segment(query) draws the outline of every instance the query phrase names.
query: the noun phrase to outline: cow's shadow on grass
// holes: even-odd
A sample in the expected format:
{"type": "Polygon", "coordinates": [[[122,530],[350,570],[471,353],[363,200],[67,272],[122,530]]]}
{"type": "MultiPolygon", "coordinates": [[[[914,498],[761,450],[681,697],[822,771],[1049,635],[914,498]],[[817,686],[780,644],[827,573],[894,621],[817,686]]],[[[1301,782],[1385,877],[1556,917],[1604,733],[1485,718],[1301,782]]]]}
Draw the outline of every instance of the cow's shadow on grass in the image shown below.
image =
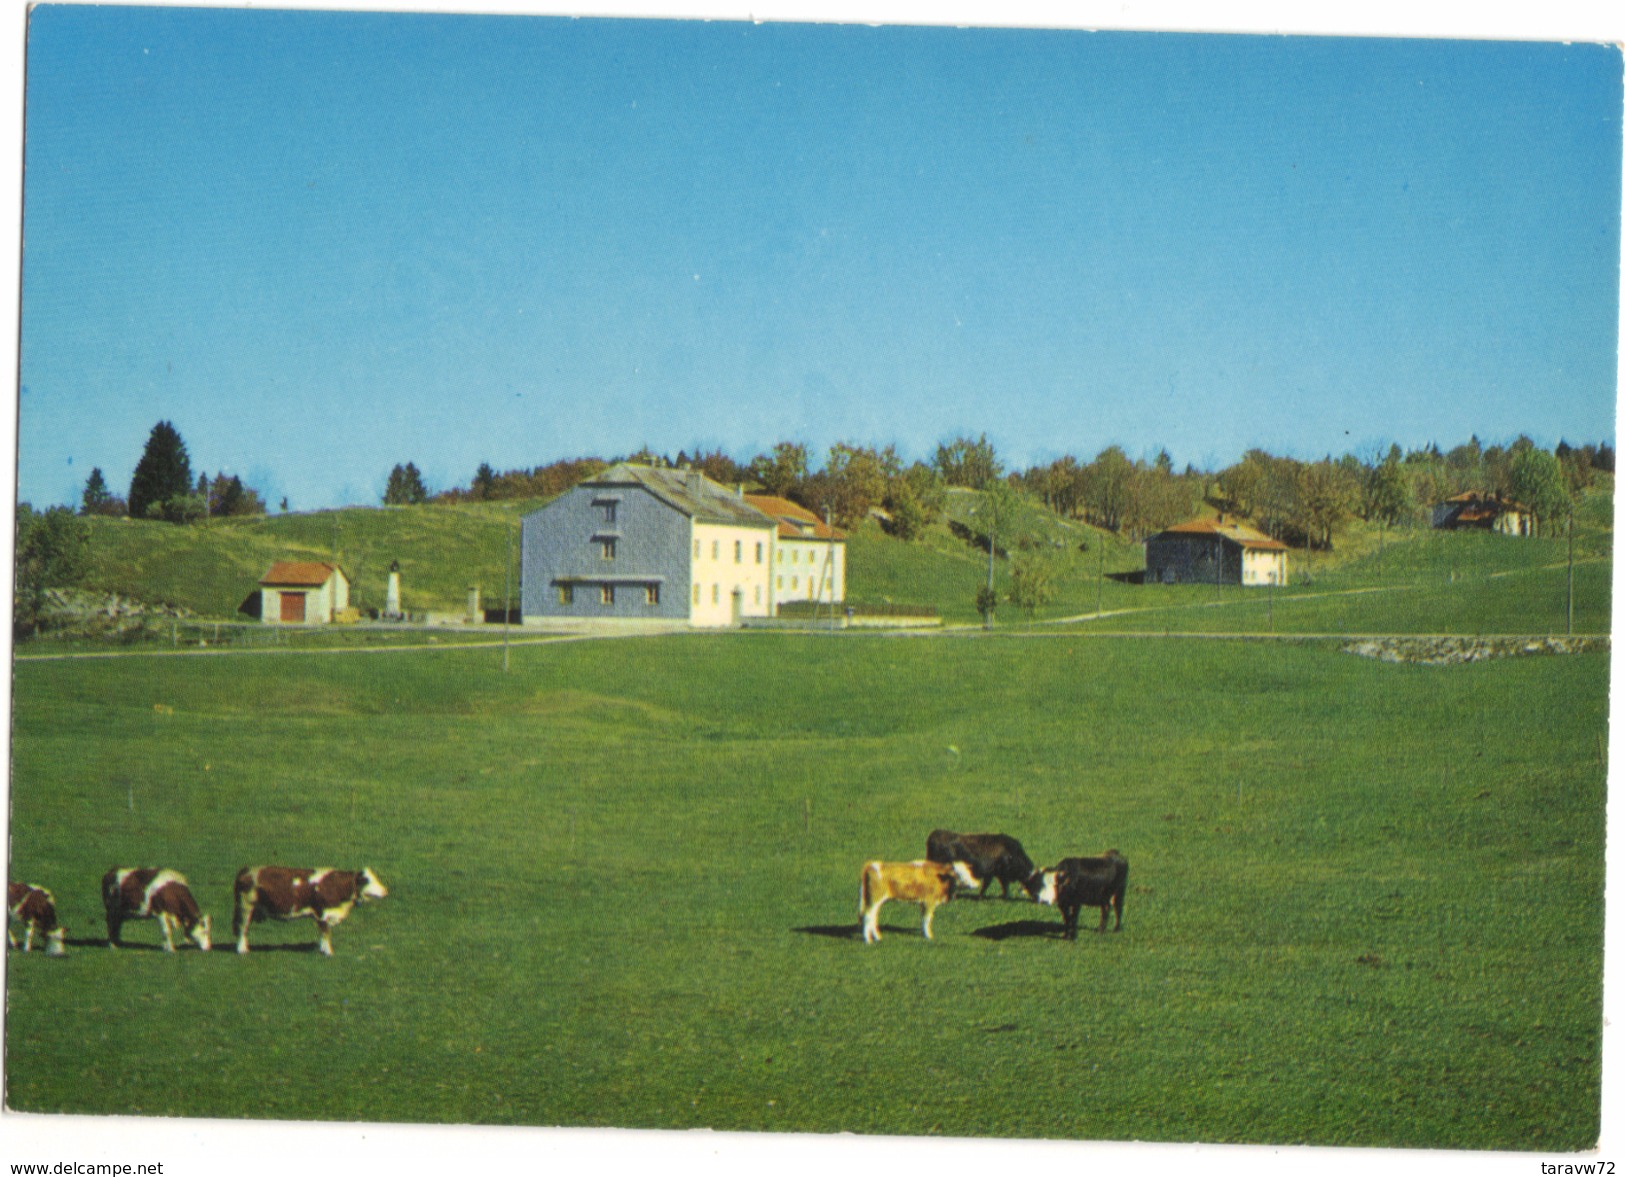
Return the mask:
{"type": "Polygon", "coordinates": [[[804,926],[794,929],[797,933],[837,939],[861,939],[861,924],[842,924],[838,925],[804,926]]]}
{"type": "MultiPolygon", "coordinates": [[[[259,955],[263,953],[297,953],[310,954],[319,952],[319,943],[315,941],[301,942],[252,944],[250,955],[259,955]]],[[[129,940],[122,940],[117,947],[117,952],[164,952],[162,942],[133,942],[129,940]]],[[[106,938],[79,938],[65,940],[65,947],[107,951],[110,947],[106,938]]],[[[215,942],[211,953],[225,953],[236,956],[235,944],[215,942]]],[[[189,941],[184,944],[177,942],[175,946],[176,953],[192,953],[202,951],[189,941]]]]}
{"type": "MultiPolygon", "coordinates": [[[[64,942],[66,947],[80,947],[95,950],[141,953],[154,952],[162,953],[164,949],[161,941],[134,941],[127,939],[122,940],[114,947],[104,936],[95,938],[68,939],[64,942]]],[[[183,944],[176,942],[176,951],[196,951],[194,945],[189,940],[183,944]]]]}
{"type": "MultiPolygon", "coordinates": [[[[837,925],[804,926],[794,929],[797,933],[830,938],[862,941],[862,924],[844,924],[837,925]]],[[[879,925],[879,930],[882,936],[893,935],[923,939],[919,923],[908,925],[879,925]]],[[[937,930],[937,936],[941,935],[940,926],[937,930]]]]}
{"type": "Polygon", "coordinates": [[[1015,938],[1061,938],[1064,931],[1064,925],[1056,922],[1029,919],[987,926],[974,930],[971,934],[980,938],[997,941],[1015,938]]]}

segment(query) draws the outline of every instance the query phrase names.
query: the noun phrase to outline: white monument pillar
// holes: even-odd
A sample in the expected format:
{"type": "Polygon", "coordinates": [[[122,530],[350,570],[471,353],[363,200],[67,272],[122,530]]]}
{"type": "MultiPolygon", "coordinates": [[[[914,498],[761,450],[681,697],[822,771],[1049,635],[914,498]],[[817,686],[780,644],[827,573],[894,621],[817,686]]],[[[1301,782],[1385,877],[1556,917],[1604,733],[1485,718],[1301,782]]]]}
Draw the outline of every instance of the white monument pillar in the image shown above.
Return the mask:
{"type": "Polygon", "coordinates": [[[386,619],[395,620],[401,619],[403,615],[401,610],[399,568],[398,561],[394,561],[390,566],[386,599],[385,615],[386,619]]]}

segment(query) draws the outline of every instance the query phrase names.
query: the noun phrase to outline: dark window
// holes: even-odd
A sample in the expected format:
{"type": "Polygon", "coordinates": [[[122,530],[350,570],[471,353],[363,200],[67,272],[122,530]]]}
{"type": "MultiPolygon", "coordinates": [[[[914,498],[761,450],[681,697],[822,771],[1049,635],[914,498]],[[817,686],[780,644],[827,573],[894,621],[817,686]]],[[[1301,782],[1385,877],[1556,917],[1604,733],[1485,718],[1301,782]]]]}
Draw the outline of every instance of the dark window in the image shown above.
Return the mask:
{"type": "Polygon", "coordinates": [[[601,558],[605,560],[612,560],[616,559],[616,552],[617,542],[615,538],[603,537],[598,540],[601,551],[601,558]]]}
{"type": "Polygon", "coordinates": [[[606,606],[613,606],[615,599],[615,592],[614,585],[610,584],[601,585],[601,603],[606,606]]]}
{"type": "Polygon", "coordinates": [[[646,603],[651,606],[657,606],[659,603],[659,584],[651,584],[646,587],[646,603]]]}

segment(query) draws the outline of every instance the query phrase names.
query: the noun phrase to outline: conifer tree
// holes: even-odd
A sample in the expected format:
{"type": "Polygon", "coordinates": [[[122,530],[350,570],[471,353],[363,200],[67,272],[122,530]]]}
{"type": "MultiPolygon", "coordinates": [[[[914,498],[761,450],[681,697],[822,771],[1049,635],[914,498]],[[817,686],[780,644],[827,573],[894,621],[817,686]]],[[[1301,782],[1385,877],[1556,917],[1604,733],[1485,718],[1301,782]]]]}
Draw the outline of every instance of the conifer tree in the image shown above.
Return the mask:
{"type": "Polygon", "coordinates": [[[385,505],[414,505],[424,503],[427,499],[427,492],[420,473],[414,463],[408,462],[403,465],[398,463],[392,470],[387,483],[383,501],[385,505]]]}
{"type": "Polygon", "coordinates": [[[88,477],[82,498],[81,514],[86,515],[105,514],[113,500],[100,467],[94,467],[88,477]]]}
{"type": "Polygon", "coordinates": [[[191,469],[186,447],[177,430],[167,421],[160,421],[152,430],[143,454],[134,471],[128,501],[130,517],[139,519],[162,516],[169,501],[189,495],[192,489],[191,469]]]}

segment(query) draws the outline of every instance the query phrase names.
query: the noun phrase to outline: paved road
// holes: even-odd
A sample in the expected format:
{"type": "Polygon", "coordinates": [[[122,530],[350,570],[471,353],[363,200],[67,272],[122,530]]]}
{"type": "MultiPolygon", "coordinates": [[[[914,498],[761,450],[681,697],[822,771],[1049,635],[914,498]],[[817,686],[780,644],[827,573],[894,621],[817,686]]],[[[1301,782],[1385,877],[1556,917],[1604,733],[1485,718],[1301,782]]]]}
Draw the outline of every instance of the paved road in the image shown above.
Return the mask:
{"type": "MultiPolygon", "coordinates": [[[[1469,637],[1495,639],[1532,639],[1558,636],[1545,631],[1536,633],[1454,634],[1362,632],[1279,632],[1090,630],[1024,629],[1004,624],[989,631],[979,622],[917,628],[860,630],[867,634],[909,638],[980,635],[1027,638],[1081,637],[1216,640],[1380,640],[1396,638],[1429,639],[1469,637]]],[[[142,657],[214,657],[258,655],[386,654],[390,653],[478,649],[497,650],[505,644],[493,634],[481,641],[428,639],[424,642],[365,647],[270,648],[200,647],[13,655],[16,662],[85,660],[142,657]]],[[[680,625],[628,631],[606,623],[577,631],[514,636],[507,641],[509,648],[606,639],[620,639],[694,631],[680,625]]],[[[1078,625],[1114,617],[1163,611],[1224,608],[1259,604],[1258,599],[1234,595],[1224,600],[1110,610],[1046,620],[1037,624],[1045,627],[1078,625]]],[[[1298,601],[1416,590],[1422,585],[1409,583],[1320,592],[1284,594],[1277,601],[1285,608],[1298,601]]],[[[1563,636],[1609,640],[1609,633],[1577,633],[1563,636]]],[[[1536,568],[1489,573],[1491,578],[1522,574],[1536,568]]],[[[1560,562],[1546,568],[1563,568],[1560,562]]],[[[788,629],[770,632],[800,632],[788,629]]]]}
{"type": "MultiPolygon", "coordinates": [[[[422,642],[356,647],[187,647],[183,648],[68,652],[49,654],[18,654],[13,659],[18,662],[90,660],[149,657],[203,657],[352,655],[477,649],[499,653],[505,644],[496,637],[481,641],[443,641],[432,638],[422,642]]],[[[590,632],[550,634],[509,639],[506,645],[511,648],[605,639],[621,639],[647,635],[641,632],[633,633],[594,630],[590,632]]]]}

